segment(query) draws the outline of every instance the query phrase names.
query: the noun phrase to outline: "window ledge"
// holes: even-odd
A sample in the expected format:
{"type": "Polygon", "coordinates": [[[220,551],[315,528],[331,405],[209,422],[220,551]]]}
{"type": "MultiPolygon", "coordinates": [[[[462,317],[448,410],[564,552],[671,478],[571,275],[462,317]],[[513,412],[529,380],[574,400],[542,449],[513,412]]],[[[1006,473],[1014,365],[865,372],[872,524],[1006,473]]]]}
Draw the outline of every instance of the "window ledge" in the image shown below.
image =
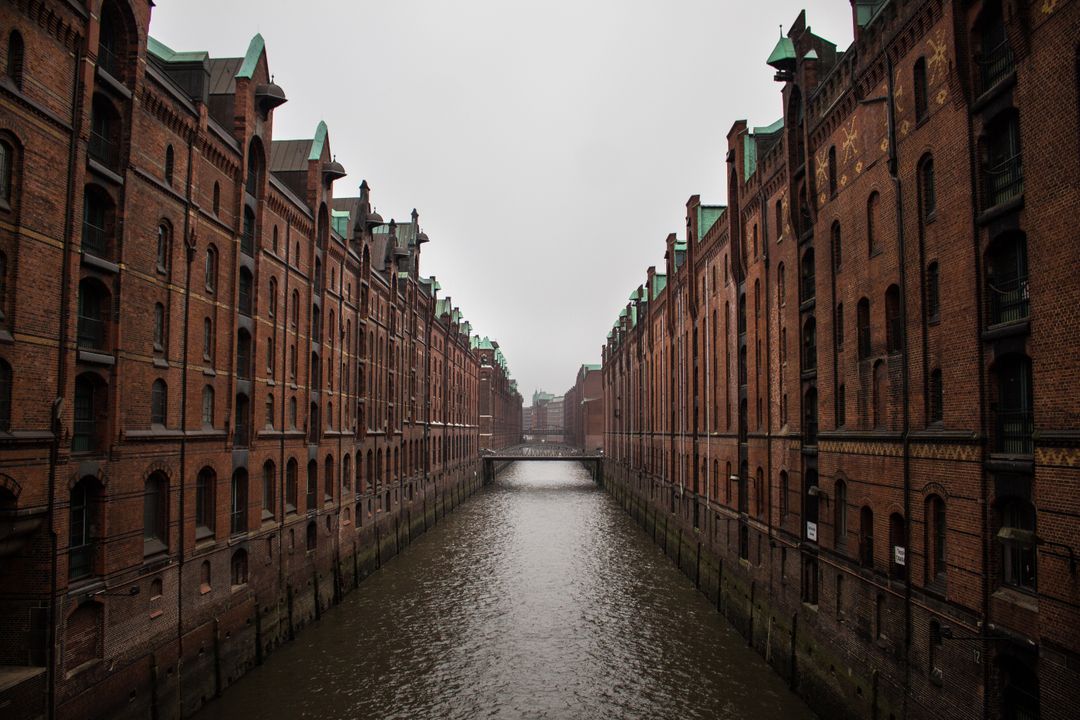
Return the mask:
{"type": "Polygon", "coordinates": [[[169,362],[165,358],[159,357],[154,357],[153,362],[153,366],[157,368],[166,369],[170,367],[169,362]]]}
{"type": "Polygon", "coordinates": [[[77,352],[77,360],[83,363],[107,366],[111,366],[115,365],[115,356],[107,353],[91,350],[79,349],[77,352]]]}
{"type": "Polygon", "coordinates": [[[82,264],[108,273],[115,274],[119,273],[119,267],[117,264],[88,252],[84,249],[82,252],[82,264]]]}
{"type": "Polygon", "coordinates": [[[1027,611],[1037,613],[1039,609],[1037,597],[1031,593],[1012,587],[1004,586],[998,588],[991,596],[996,600],[1003,601],[1027,611]]]}
{"type": "Polygon", "coordinates": [[[1024,318],[1019,320],[991,325],[983,332],[982,337],[984,341],[991,341],[1013,336],[1026,335],[1030,335],[1030,318],[1024,318]]]}
{"type": "Polygon", "coordinates": [[[972,112],[981,112],[995,98],[1005,90],[1014,84],[1016,78],[1015,68],[977,96],[971,107],[972,112]]]}
{"type": "Polygon", "coordinates": [[[1005,215],[1018,211],[1024,207],[1024,194],[1022,192],[1012,198],[989,207],[980,212],[976,219],[976,224],[980,225],[984,225],[1005,215]]]}
{"type": "Polygon", "coordinates": [[[124,183],[124,177],[114,169],[110,168],[101,161],[89,155],[87,157],[87,165],[90,170],[113,184],[122,186],[124,183]]]}

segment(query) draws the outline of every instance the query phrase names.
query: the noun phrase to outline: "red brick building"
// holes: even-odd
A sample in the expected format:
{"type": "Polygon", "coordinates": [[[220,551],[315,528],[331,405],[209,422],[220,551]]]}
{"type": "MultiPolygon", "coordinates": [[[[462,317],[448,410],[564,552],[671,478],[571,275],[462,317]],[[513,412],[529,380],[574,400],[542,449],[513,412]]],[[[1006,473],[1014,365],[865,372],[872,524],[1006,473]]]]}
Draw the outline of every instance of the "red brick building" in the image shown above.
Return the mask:
{"type": "MultiPolygon", "coordinates": [[[[241,58],[212,58],[202,52],[176,52],[148,37],[151,3],[144,0],[0,2],[0,492],[0,707],[6,717],[174,716],[194,712],[472,491],[479,483],[481,356],[460,311],[419,268],[425,235],[414,211],[405,222],[385,221],[373,208],[366,182],[356,197],[336,197],[333,183],[343,176],[324,123],[307,140],[273,140],[273,117],[287,96],[272,80],[262,38],[256,35],[241,58]]],[[[503,390],[489,423],[503,431],[488,442],[508,442],[520,420],[520,397],[503,390]]]]}
{"type": "Polygon", "coordinates": [[[727,135],[727,204],[687,203],[685,235],[667,238],[664,272],[651,270],[619,317],[603,351],[608,485],[751,642],[814,706],[830,717],[1071,718],[1080,703],[1080,522],[1075,498],[1080,490],[1076,375],[1080,285],[1069,273],[1080,261],[1080,245],[1067,222],[1080,203],[1077,186],[1080,5],[1074,2],[894,2],[852,2],[855,42],[844,52],[812,33],[801,14],[768,58],[781,88],[782,119],[761,128],[737,121],[727,135]]]}
{"type": "Polygon", "coordinates": [[[604,436],[604,402],[602,373],[600,364],[587,364],[581,366],[576,377],[575,385],[564,394],[564,439],[567,444],[588,450],[603,450],[604,436]]]}
{"type": "Polygon", "coordinates": [[[497,342],[485,337],[473,336],[472,347],[478,352],[480,365],[479,398],[480,446],[482,450],[495,450],[520,443],[522,438],[522,399],[515,380],[511,379],[507,362],[497,342]]]}

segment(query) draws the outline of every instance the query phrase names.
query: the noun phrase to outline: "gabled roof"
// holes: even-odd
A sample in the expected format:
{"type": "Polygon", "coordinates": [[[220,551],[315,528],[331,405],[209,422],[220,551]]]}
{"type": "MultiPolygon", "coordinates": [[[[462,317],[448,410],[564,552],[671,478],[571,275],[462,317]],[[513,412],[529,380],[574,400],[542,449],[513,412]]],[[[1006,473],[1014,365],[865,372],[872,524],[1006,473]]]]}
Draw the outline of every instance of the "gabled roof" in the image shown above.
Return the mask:
{"type": "Polygon", "coordinates": [[[235,77],[251,78],[257,65],[259,58],[265,49],[265,44],[264,40],[260,34],[256,34],[252,39],[246,52],[241,65],[236,73],[235,77]]]}
{"type": "Polygon", "coordinates": [[[708,232],[717,221],[724,214],[725,206],[711,205],[699,205],[697,209],[698,221],[698,238],[703,239],[708,232]]]}

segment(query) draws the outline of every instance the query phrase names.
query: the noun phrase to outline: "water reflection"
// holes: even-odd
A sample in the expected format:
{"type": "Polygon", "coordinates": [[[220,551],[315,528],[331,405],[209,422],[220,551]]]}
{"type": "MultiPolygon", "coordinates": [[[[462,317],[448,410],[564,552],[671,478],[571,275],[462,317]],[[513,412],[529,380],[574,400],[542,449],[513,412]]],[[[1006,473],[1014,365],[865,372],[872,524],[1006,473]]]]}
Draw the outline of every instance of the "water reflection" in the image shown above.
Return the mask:
{"type": "Polygon", "coordinates": [[[204,720],[251,715],[270,718],[793,718],[810,718],[810,712],[762,662],[617,505],[591,482],[588,472],[574,462],[518,463],[501,474],[497,483],[453,513],[352,593],[345,601],[201,712],[204,720]]]}

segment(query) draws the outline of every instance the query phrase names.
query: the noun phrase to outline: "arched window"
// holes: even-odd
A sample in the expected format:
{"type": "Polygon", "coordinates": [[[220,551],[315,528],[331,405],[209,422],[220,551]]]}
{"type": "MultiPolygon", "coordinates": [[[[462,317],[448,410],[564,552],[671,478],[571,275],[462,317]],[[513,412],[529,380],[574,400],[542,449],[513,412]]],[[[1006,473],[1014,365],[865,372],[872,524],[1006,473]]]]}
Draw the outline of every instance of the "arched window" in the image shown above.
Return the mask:
{"type": "Polygon", "coordinates": [[[276,317],[277,303],[277,293],[278,289],[276,277],[270,277],[268,284],[268,316],[272,318],[276,317]]]}
{"type": "Polygon", "coordinates": [[[299,315],[299,292],[295,288],[292,293],[291,319],[291,323],[294,330],[298,327],[299,315]]]}
{"type": "Polygon", "coordinates": [[[783,262],[779,262],[777,270],[777,293],[778,305],[782,307],[786,305],[786,288],[785,267],[783,262]]]}
{"type": "Polygon", "coordinates": [[[983,141],[983,168],[985,199],[984,204],[986,208],[994,207],[1018,197],[1023,193],[1023,173],[1018,114],[1014,108],[1001,113],[988,123],[983,141]]]}
{"type": "Polygon", "coordinates": [[[276,363],[275,342],[273,336],[267,338],[266,345],[266,365],[267,375],[271,378],[275,375],[276,363]]]}
{"type": "Polygon", "coordinates": [[[869,197],[867,204],[867,212],[866,225],[868,253],[874,255],[882,251],[879,224],[880,198],[879,193],[874,190],[869,197]]]}
{"type": "Polygon", "coordinates": [[[123,14],[117,2],[107,0],[102,5],[100,13],[100,26],[97,65],[117,80],[124,81],[126,76],[128,41],[123,14]]]}
{"type": "Polygon", "coordinates": [[[885,424],[887,419],[885,394],[887,390],[886,368],[884,361],[879,360],[873,365],[872,388],[872,415],[871,422],[873,429],[882,428],[885,424]]]}
{"type": "Polygon", "coordinates": [[[265,427],[272,430],[274,426],[275,406],[275,401],[273,393],[268,393],[266,397],[265,408],[265,413],[266,417],[265,422],[265,427]]]}
{"type": "Polygon", "coordinates": [[[1013,70],[1013,57],[1004,22],[1000,2],[993,1],[984,3],[984,8],[978,19],[973,38],[978,50],[975,60],[979,71],[979,92],[984,92],[992,88],[995,84],[1008,76],[1013,70]]]}
{"type": "Polygon", "coordinates": [[[213,245],[207,247],[204,268],[204,277],[205,289],[212,294],[216,292],[217,285],[218,263],[218,258],[216,249],[213,245]]]}
{"type": "Polygon", "coordinates": [[[804,441],[807,445],[817,445],[818,420],[818,409],[817,405],[818,399],[817,391],[815,387],[811,386],[804,394],[803,421],[804,441]]]}
{"type": "Polygon", "coordinates": [[[1041,717],[1040,710],[1040,700],[1039,677],[1029,664],[1017,657],[1003,654],[997,663],[1000,688],[1000,707],[997,717],[1013,720],[1036,720],[1041,717]]]}
{"type": "Polygon", "coordinates": [[[837,190],[837,183],[836,150],[835,146],[831,146],[828,151],[828,165],[827,169],[828,177],[828,189],[830,197],[835,197],[837,190]]]}
{"type": "Polygon", "coordinates": [[[872,353],[870,314],[869,300],[865,297],[860,299],[857,308],[858,353],[859,359],[862,360],[869,358],[872,353]]]}
{"type": "Polygon", "coordinates": [[[174,176],[174,164],[175,162],[173,146],[169,144],[166,149],[164,171],[165,182],[171,186],[173,184],[174,176]]]}
{"type": "Polygon", "coordinates": [[[313,520],[308,523],[306,531],[306,549],[310,552],[315,550],[317,546],[317,527],[315,521],[313,520]]]}
{"type": "Polygon", "coordinates": [[[295,513],[297,509],[298,497],[298,466],[297,462],[294,458],[290,458],[287,462],[285,484],[285,501],[287,513],[295,513]]]}
{"type": "Polygon", "coordinates": [[[860,564],[864,567],[873,567],[874,563],[874,543],[873,512],[869,506],[863,506],[860,511],[859,544],[859,558],[860,564]]]}
{"type": "Polygon", "coordinates": [[[781,241],[784,229],[783,212],[782,200],[777,200],[775,204],[775,220],[777,236],[777,241],[781,241]]]}
{"type": "Polygon", "coordinates": [[[838,549],[846,546],[847,532],[847,496],[846,483],[841,479],[837,479],[834,486],[833,511],[834,515],[833,519],[834,533],[834,547],[838,549]]]}
{"type": "MultiPolygon", "coordinates": [[[[87,277],[80,280],[77,313],[77,343],[79,347],[102,351],[107,348],[112,308],[111,296],[106,287],[99,279],[87,277]]],[[[158,328],[155,324],[155,338],[158,328]]]]}
{"type": "Polygon", "coordinates": [[[295,397],[290,397],[288,405],[289,421],[289,429],[295,430],[297,426],[297,402],[295,397]]]}
{"type": "Polygon", "coordinates": [[[214,402],[215,398],[214,388],[209,384],[204,386],[202,397],[202,423],[203,427],[208,429],[213,427],[214,421],[214,402]]]}
{"type": "Polygon", "coordinates": [[[347,453],[342,460],[342,469],[341,478],[343,487],[346,492],[351,491],[352,487],[352,482],[351,459],[347,453]]]}
{"type": "Polygon", "coordinates": [[[92,98],[90,132],[87,150],[90,158],[111,171],[120,172],[122,127],[122,119],[116,107],[102,93],[96,93],[92,98]]]}
{"type": "Polygon", "coordinates": [[[215,523],[216,475],[213,469],[209,467],[205,467],[198,473],[196,485],[196,538],[199,539],[213,535],[215,523]]]}
{"type": "Polygon", "coordinates": [[[927,99],[927,79],[926,62],[924,57],[919,57],[914,64],[913,75],[913,83],[914,109],[916,122],[921,122],[927,115],[928,106],[927,99]]]}
{"type": "Polygon", "coordinates": [[[13,376],[11,366],[5,361],[0,358],[0,431],[9,432],[11,427],[11,414],[12,394],[13,376]]]}
{"type": "Polygon", "coordinates": [[[249,145],[248,151],[247,174],[245,185],[245,191],[253,197],[259,198],[262,182],[262,172],[264,164],[264,153],[262,144],[258,137],[253,137],[249,145]]]}
{"type": "Polygon", "coordinates": [[[232,475],[230,502],[230,534],[235,535],[247,532],[248,526],[247,514],[248,502],[248,474],[244,468],[237,468],[232,475]]]}
{"type": "Polygon", "coordinates": [[[235,551],[231,559],[231,583],[233,587],[245,585],[248,581],[248,556],[246,551],[242,548],[235,551]]]}
{"type": "Polygon", "coordinates": [[[6,67],[6,73],[20,91],[23,89],[24,61],[25,47],[21,34],[14,29],[10,34],[8,40],[8,49],[6,67]]]}
{"type": "Polygon", "coordinates": [[[885,296],[886,330],[886,337],[887,351],[891,353],[901,352],[903,348],[904,329],[900,312],[900,294],[899,287],[895,284],[888,287],[885,296]]]}
{"type": "Polygon", "coordinates": [[[203,359],[206,361],[211,361],[213,346],[213,340],[214,338],[212,320],[208,317],[204,318],[203,327],[203,359]]]}
{"type": "Polygon", "coordinates": [[[839,221],[834,221],[831,227],[830,236],[832,259],[834,271],[840,270],[842,263],[842,245],[841,226],[839,221]]]}
{"type": "Polygon", "coordinates": [[[0,209],[10,209],[13,204],[12,200],[13,196],[14,155],[15,155],[13,147],[7,142],[0,140],[0,209]]]}
{"type": "Polygon", "coordinates": [[[156,270],[161,273],[166,273],[169,267],[171,254],[171,230],[167,223],[163,222],[158,225],[157,232],[156,261],[156,270]]]}
{"type": "Polygon", "coordinates": [[[167,551],[168,545],[167,525],[168,521],[168,482],[162,473],[154,473],[146,481],[144,487],[144,511],[143,515],[144,529],[144,555],[151,555],[167,551]]]}
{"type": "Polygon", "coordinates": [[[165,310],[164,305],[160,303],[156,303],[154,307],[153,320],[153,349],[157,352],[163,352],[166,332],[165,325],[165,310]]]}
{"type": "Polygon", "coordinates": [[[805,321],[803,329],[803,345],[802,370],[807,371],[816,369],[816,321],[812,315],[805,321]]]}
{"type": "Polygon", "coordinates": [[[214,215],[219,215],[220,211],[220,204],[221,194],[219,182],[215,181],[213,186],[212,203],[212,210],[214,215]]]}
{"type": "Polygon", "coordinates": [[[947,570],[945,556],[946,530],[945,513],[945,503],[939,495],[934,494],[928,497],[925,504],[926,550],[926,582],[944,581],[947,570]]]}
{"type": "Polygon", "coordinates": [[[936,210],[935,174],[933,157],[927,153],[920,161],[918,168],[919,200],[920,208],[920,220],[924,224],[934,217],[936,210]]]}
{"type": "Polygon", "coordinates": [[[158,379],[152,383],[151,402],[151,425],[164,426],[167,424],[167,386],[164,380],[158,379]]]}
{"type": "Polygon", "coordinates": [[[95,477],[88,476],[81,479],[72,489],[70,495],[69,524],[69,579],[74,580],[94,574],[95,559],[99,529],[100,483],[95,477]]]}
{"type": "Polygon", "coordinates": [[[252,356],[251,355],[251,337],[246,329],[242,328],[238,331],[237,339],[236,375],[239,379],[250,379],[251,375],[252,356]]]}

